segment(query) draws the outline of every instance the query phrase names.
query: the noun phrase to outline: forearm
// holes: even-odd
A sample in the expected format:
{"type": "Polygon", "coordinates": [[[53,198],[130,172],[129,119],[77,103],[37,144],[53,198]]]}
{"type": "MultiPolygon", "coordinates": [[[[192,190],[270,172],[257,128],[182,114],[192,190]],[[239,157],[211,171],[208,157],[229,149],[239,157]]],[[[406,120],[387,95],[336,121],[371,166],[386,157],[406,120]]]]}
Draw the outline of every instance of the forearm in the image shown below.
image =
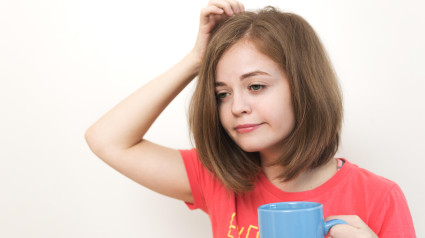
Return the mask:
{"type": "Polygon", "coordinates": [[[140,88],[113,108],[88,129],[86,133],[86,138],[90,146],[94,151],[106,148],[111,149],[126,149],[131,147],[140,142],[147,131],[158,116],[165,108],[183,89],[198,73],[199,65],[199,60],[195,54],[190,53],[174,66],[164,73],[140,88]]]}

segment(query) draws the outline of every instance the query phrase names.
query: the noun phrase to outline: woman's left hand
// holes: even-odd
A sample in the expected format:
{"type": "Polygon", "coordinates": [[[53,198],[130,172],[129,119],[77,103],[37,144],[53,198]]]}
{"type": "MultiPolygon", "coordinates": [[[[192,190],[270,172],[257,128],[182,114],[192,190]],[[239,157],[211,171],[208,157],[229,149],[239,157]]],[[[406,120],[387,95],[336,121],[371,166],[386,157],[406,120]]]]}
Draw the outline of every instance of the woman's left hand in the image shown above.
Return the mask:
{"type": "Polygon", "coordinates": [[[348,224],[335,225],[335,226],[331,228],[330,233],[330,237],[333,238],[378,238],[378,236],[363,222],[361,218],[355,215],[341,215],[339,216],[330,216],[325,219],[326,221],[334,219],[341,219],[347,222],[348,224]]]}

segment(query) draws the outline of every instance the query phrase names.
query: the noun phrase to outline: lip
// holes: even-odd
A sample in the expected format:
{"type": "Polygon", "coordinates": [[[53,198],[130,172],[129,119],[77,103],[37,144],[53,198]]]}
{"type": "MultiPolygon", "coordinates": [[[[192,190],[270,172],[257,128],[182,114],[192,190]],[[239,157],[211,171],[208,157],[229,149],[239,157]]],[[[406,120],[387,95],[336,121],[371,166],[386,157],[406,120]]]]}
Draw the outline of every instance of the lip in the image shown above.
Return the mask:
{"type": "Polygon", "coordinates": [[[258,123],[260,124],[245,124],[237,125],[235,128],[236,132],[240,134],[245,134],[253,131],[259,128],[262,124],[263,123],[258,123]]]}

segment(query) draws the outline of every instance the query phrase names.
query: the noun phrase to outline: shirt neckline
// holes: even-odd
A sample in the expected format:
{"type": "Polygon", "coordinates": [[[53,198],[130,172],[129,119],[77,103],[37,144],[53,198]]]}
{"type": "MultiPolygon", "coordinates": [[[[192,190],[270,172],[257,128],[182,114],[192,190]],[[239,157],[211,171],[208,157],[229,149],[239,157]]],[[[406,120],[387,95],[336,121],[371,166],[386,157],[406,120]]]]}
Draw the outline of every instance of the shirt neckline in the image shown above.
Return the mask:
{"type": "Polygon", "coordinates": [[[300,192],[286,192],[281,190],[268,180],[264,173],[260,173],[258,183],[266,190],[280,200],[293,201],[297,201],[314,200],[319,198],[336,189],[347,176],[353,171],[354,165],[352,164],[344,158],[340,158],[344,160],[344,164],[340,170],[333,176],[327,181],[321,185],[311,190],[300,192]]]}

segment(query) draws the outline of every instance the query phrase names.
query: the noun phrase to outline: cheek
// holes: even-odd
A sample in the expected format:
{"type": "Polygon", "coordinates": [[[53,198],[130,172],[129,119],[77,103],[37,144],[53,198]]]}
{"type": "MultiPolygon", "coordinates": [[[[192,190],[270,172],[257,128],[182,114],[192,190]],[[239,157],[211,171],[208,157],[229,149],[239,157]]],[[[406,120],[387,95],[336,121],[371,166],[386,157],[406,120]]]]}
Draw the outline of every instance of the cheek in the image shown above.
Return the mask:
{"type": "Polygon", "coordinates": [[[281,119],[282,125],[287,132],[291,132],[293,129],[295,125],[295,119],[292,108],[291,106],[286,106],[282,111],[281,115],[281,119]]]}
{"type": "Polygon", "coordinates": [[[269,120],[276,126],[287,131],[292,131],[293,128],[295,124],[295,120],[292,105],[288,99],[286,98],[281,98],[282,103],[276,104],[278,103],[272,103],[267,107],[261,107],[262,113],[264,115],[269,115],[269,120]]]}
{"type": "Polygon", "coordinates": [[[226,126],[228,122],[228,116],[226,116],[226,110],[224,105],[219,105],[218,108],[218,110],[220,122],[224,128],[225,129],[227,130],[226,126]]]}

